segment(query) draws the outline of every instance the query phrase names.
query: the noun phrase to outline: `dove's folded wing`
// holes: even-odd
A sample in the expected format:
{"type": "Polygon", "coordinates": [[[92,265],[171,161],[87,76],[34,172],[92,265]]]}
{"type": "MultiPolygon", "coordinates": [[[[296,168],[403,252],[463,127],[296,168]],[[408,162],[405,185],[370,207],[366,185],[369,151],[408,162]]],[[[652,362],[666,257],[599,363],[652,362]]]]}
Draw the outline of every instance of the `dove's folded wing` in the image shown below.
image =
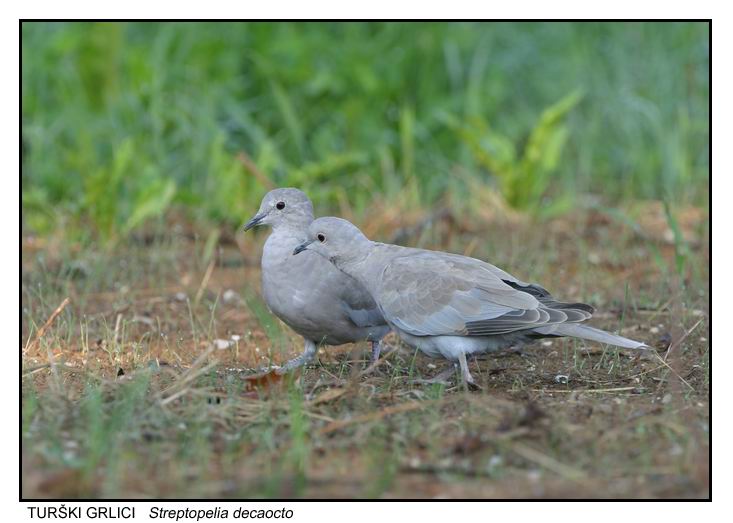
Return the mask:
{"type": "Polygon", "coordinates": [[[397,257],[389,263],[382,274],[378,289],[380,306],[386,318],[403,331],[418,336],[462,335],[467,336],[491,336],[558,323],[583,321],[591,316],[583,309],[554,307],[550,303],[565,305],[554,301],[547,291],[538,286],[521,289],[524,284],[506,273],[472,258],[425,251],[397,257]],[[513,279],[504,281],[503,275],[513,279]]]}

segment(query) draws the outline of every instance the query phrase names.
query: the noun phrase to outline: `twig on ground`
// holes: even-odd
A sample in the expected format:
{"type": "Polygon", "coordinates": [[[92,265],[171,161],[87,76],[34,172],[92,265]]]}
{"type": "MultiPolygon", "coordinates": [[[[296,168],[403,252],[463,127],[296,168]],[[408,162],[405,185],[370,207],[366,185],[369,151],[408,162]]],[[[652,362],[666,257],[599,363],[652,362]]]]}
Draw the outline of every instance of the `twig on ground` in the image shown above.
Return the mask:
{"type": "Polygon", "coordinates": [[[64,309],[70,301],[70,297],[66,297],[61,303],[52,313],[42,327],[38,331],[35,338],[28,346],[24,352],[24,354],[28,352],[31,347],[37,346],[47,330],[48,330],[56,318],[64,309]]]}
{"type": "Polygon", "coordinates": [[[534,462],[555,473],[567,479],[575,481],[579,481],[587,477],[586,473],[579,469],[566,465],[543,453],[538,451],[531,447],[519,442],[514,442],[510,444],[510,449],[515,453],[527,460],[534,462]]]}
{"type": "Polygon", "coordinates": [[[188,389],[188,385],[197,378],[218,365],[218,361],[215,360],[206,365],[204,363],[208,357],[213,353],[215,349],[212,345],[194,361],[190,368],[180,375],[178,380],[165,390],[160,391],[159,396],[162,405],[169,402],[176,393],[182,389],[188,389]]]}
{"type": "Polygon", "coordinates": [[[665,353],[664,359],[665,363],[670,353],[680,345],[702,322],[704,320],[701,318],[695,325],[684,333],[680,338],[670,345],[665,353]]]}
{"type": "MultiPolygon", "coordinates": [[[[693,387],[672,368],[662,357],[655,353],[654,354],[664,366],[668,369],[693,392],[695,391],[694,387],[693,387]]],[[[666,380],[661,380],[659,386],[661,386],[661,383],[666,380]]]]}
{"type": "Polygon", "coordinates": [[[397,353],[399,349],[394,348],[380,358],[358,374],[356,376],[356,380],[370,373],[375,369],[383,364],[387,360],[397,353]]]}
{"type": "Polygon", "coordinates": [[[115,325],[114,330],[114,334],[113,341],[115,345],[119,344],[121,340],[120,335],[121,324],[123,316],[121,313],[118,313],[116,317],[115,325]]]}
{"type": "Polygon", "coordinates": [[[198,305],[208,284],[210,278],[213,272],[217,258],[213,257],[212,258],[207,268],[198,290],[195,297],[194,301],[194,305],[198,305]]]}

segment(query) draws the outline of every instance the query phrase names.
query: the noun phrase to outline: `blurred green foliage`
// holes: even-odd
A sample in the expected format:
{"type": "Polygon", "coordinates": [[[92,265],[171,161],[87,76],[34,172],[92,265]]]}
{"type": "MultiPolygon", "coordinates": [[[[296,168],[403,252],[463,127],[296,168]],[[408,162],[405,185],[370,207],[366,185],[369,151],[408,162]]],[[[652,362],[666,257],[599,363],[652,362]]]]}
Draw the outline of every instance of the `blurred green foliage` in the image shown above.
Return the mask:
{"type": "Polygon", "coordinates": [[[40,233],[70,222],[106,237],[124,234],[177,204],[195,219],[215,219],[239,226],[256,208],[268,182],[244,166],[249,158],[274,186],[293,185],[303,188],[323,207],[347,200],[356,212],[365,210],[379,195],[394,200],[406,188],[428,205],[449,191],[470,191],[461,173],[497,189],[511,206],[531,212],[566,207],[577,192],[597,193],[610,202],[631,198],[650,198],[706,204],[709,169],[709,31],[707,23],[24,23],[22,29],[22,194],[24,226],[40,233]]]}

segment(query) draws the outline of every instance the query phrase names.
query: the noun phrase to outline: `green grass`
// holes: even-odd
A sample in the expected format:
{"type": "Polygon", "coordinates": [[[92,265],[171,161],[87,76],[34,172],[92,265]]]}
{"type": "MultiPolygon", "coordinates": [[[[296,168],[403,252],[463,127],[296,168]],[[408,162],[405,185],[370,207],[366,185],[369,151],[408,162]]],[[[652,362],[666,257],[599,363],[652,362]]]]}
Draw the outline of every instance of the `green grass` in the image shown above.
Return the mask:
{"type": "Polygon", "coordinates": [[[225,23],[28,23],[22,26],[22,168],[23,224],[30,231],[64,230],[83,239],[123,237],[174,205],[195,219],[211,219],[239,226],[256,208],[268,184],[298,186],[307,191],[321,209],[342,210],[345,203],[358,214],[381,199],[431,205],[450,192],[466,200],[474,183],[495,187],[511,205],[532,213],[572,209],[576,194],[594,193],[610,204],[633,197],[706,205],[708,179],[709,29],[706,23],[225,23]],[[261,175],[244,166],[240,154],[249,156],[261,175]]]}

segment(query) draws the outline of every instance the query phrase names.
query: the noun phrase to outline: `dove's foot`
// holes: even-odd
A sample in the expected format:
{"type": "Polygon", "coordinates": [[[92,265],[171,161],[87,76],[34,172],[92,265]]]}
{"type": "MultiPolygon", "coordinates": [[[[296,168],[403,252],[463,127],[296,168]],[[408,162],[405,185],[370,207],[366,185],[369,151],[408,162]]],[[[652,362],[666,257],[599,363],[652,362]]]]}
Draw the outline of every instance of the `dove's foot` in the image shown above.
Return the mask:
{"type": "Polygon", "coordinates": [[[380,340],[376,342],[371,342],[372,349],[371,354],[370,365],[374,365],[376,361],[378,361],[381,351],[382,345],[382,341],[380,340]]]}
{"type": "Polygon", "coordinates": [[[471,380],[465,380],[464,383],[466,390],[471,391],[479,391],[483,390],[483,388],[471,378],[471,380]]]}
{"type": "Polygon", "coordinates": [[[466,389],[473,391],[482,390],[482,387],[476,383],[468,368],[466,358],[464,353],[459,353],[459,363],[460,365],[463,384],[466,389]]]}
{"type": "Polygon", "coordinates": [[[314,359],[316,352],[316,345],[313,341],[305,339],[304,352],[300,355],[288,361],[281,367],[277,371],[280,375],[305,365],[314,359]]]}

